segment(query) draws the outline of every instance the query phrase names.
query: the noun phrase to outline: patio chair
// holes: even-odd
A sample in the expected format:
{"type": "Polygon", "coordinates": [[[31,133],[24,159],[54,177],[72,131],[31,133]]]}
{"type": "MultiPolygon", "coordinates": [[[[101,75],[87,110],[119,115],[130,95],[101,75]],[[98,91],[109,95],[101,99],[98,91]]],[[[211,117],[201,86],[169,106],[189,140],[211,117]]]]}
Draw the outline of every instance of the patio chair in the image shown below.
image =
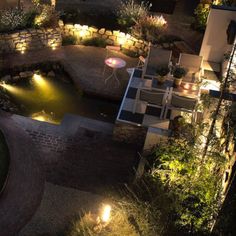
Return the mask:
{"type": "Polygon", "coordinates": [[[156,89],[152,88],[152,89],[143,88],[139,88],[137,92],[135,101],[133,109],[133,113],[135,113],[137,108],[138,103],[143,101],[148,103],[147,104],[147,105],[152,107],[161,108],[160,119],[164,118],[163,117],[166,104],[169,92],[169,91],[168,87],[166,90],[156,89]]]}
{"type": "Polygon", "coordinates": [[[155,46],[151,46],[150,44],[150,46],[147,58],[146,57],[144,65],[143,67],[142,78],[147,77],[153,79],[155,76],[156,78],[156,69],[161,66],[166,66],[171,67],[171,61],[172,51],[159,48],[155,46]]]}
{"type": "MultiPolygon", "coordinates": [[[[109,57],[112,56],[114,56],[115,51],[116,52],[120,52],[121,50],[121,46],[119,45],[120,46],[115,46],[107,45],[106,48],[106,55],[104,61],[109,57]]],[[[106,67],[106,65],[104,62],[103,75],[105,74],[106,67]]]]}
{"type": "Polygon", "coordinates": [[[195,83],[200,81],[200,77],[202,74],[202,69],[203,57],[201,56],[190,54],[181,53],[177,64],[181,67],[185,68],[187,71],[187,73],[183,79],[184,83],[185,82],[195,83]]]}
{"type": "Polygon", "coordinates": [[[138,63],[136,67],[127,68],[126,71],[127,71],[129,75],[131,75],[135,69],[142,69],[145,63],[145,58],[143,56],[139,56],[139,58],[138,63]]]}
{"type": "Polygon", "coordinates": [[[194,98],[190,97],[182,96],[177,93],[172,92],[172,90],[170,90],[168,98],[168,103],[167,101],[164,117],[165,119],[169,110],[176,110],[184,112],[191,113],[192,115],[192,122],[194,122],[196,118],[196,109],[198,101],[198,98],[196,97],[194,98]]]}
{"type": "Polygon", "coordinates": [[[139,56],[139,60],[137,65],[136,68],[143,68],[143,67],[145,64],[145,58],[143,56],[139,56]]]}

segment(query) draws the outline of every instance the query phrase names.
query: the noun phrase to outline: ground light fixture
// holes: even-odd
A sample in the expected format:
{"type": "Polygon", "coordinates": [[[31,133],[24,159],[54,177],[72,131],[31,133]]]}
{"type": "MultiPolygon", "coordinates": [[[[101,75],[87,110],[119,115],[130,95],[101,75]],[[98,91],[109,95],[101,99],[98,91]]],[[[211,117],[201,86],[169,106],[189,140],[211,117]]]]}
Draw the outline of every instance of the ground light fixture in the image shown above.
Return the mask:
{"type": "Polygon", "coordinates": [[[3,81],[4,82],[0,82],[0,86],[4,87],[5,86],[5,82],[3,81]]]}
{"type": "Polygon", "coordinates": [[[33,77],[32,77],[34,81],[35,81],[38,86],[46,88],[47,87],[47,83],[46,82],[42,76],[42,75],[35,73],[34,73],[33,77]]]}
{"type": "Polygon", "coordinates": [[[35,73],[33,76],[34,79],[37,80],[41,80],[42,79],[41,75],[35,73]]]}
{"type": "Polygon", "coordinates": [[[102,222],[107,223],[109,220],[110,219],[111,207],[111,206],[107,204],[103,206],[102,211],[101,218],[102,222]]]}

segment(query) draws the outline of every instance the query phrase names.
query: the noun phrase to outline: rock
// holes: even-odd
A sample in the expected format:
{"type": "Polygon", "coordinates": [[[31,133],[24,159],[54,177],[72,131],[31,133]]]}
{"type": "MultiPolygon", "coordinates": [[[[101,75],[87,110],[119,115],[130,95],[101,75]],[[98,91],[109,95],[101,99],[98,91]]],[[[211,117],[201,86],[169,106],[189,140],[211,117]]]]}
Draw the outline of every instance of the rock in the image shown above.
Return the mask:
{"type": "Polygon", "coordinates": [[[11,80],[11,76],[9,75],[7,75],[3,77],[0,79],[2,82],[9,82],[11,80]]]}
{"type": "Polygon", "coordinates": [[[112,35],[112,31],[108,30],[104,33],[109,36],[112,35]]]}
{"type": "Polygon", "coordinates": [[[20,80],[20,76],[13,76],[12,78],[13,82],[18,82],[16,81],[20,80]]]}
{"type": "Polygon", "coordinates": [[[101,28],[98,32],[100,33],[98,34],[104,34],[106,30],[105,28],[101,28]]]}
{"type": "Polygon", "coordinates": [[[47,76],[50,77],[55,77],[55,75],[54,71],[49,71],[51,72],[48,72],[47,76]]]}
{"type": "Polygon", "coordinates": [[[97,28],[93,27],[89,27],[89,31],[93,33],[93,32],[97,32],[99,30],[97,28]]]}
{"type": "Polygon", "coordinates": [[[19,76],[22,78],[25,78],[32,77],[34,73],[31,71],[27,71],[23,72],[20,72],[19,76]]]}

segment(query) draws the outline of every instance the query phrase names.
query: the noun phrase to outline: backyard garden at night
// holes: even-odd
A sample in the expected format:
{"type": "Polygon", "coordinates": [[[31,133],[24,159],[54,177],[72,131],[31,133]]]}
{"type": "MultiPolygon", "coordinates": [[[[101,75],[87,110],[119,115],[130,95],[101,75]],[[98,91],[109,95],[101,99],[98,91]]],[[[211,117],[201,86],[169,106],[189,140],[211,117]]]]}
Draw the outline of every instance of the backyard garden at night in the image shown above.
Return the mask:
{"type": "Polygon", "coordinates": [[[233,221],[236,213],[235,169],[236,99],[236,0],[152,0],[148,1],[134,0],[106,0],[102,1],[88,0],[4,0],[0,5],[0,236],[113,236],[226,235],[234,235],[236,231],[233,221]]]}

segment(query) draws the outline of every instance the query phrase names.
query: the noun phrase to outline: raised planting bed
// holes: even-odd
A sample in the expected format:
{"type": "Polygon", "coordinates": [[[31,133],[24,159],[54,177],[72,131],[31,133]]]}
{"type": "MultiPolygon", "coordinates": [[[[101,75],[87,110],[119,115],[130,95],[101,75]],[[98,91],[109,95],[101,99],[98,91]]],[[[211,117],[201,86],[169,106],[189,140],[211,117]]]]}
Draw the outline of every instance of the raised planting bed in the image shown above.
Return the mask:
{"type": "Polygon", "coordinates": [[[0,130],[0,193],[2,189],[6,180],[7,174],[8,174],[9,164],[9,153],[8,148],[3,134],[0,130]]]}

